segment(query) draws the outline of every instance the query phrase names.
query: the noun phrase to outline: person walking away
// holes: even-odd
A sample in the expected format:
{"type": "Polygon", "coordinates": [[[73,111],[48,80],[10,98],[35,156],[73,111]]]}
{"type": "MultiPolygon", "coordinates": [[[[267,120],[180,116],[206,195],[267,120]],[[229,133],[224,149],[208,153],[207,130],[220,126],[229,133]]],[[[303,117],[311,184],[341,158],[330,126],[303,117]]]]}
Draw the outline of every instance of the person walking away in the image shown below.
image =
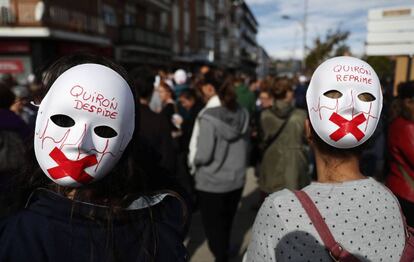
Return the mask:
{"type": "Polygon", "coordinates": [[[235,77],[234,86],[235,84],[235,90],[237,98],[237,102],[243,107],[248,110],[248,111],[251,116],[254,112],[255,108],[255,103],[256,99],[255,94],[251,91],[250,91],[248,86],[244,83],[244,77],[238,76],[240,77],[235,77]]]}
{"type": "Polygon", "coordinates": [[[203,104],[199,100],[196,94],[194,89],[189,89],[182,91],[178,99],[181,106],[185,111],[183,118],[182,129],[182,134],[179,139],[180,143],[180,150],[178,154],[177,171],[177,176],[181,183],[190,194],[193,198],[194,205],[196,205],[196,197],[194,187],[194,180],[190,173],[187,161],[187,157],[189,152],[189,146],[192,133],[195,123],[197,117],[199,113],[203,108],[203,104]]]}
{"type": "Polygon", "coordinates": [[[230,238],[233,219],[244,187],[247,161],[249,116],[248,111],[238,105],[233,82],[228,80],[221,85],[209,71],[198,85],[206,99],[213,99],[217,95],[220,100],[221,106],[207,109],[199,114],[200,128],[194,162],[196,167],[195,186],[199,196],[199,206],[201,213],[203,225],[209,247],[215,258],[215,262],[224,262],[229,260],[230,238]]]}
{"type": "Polygon", "coordinates": [[[398,95],[396,105],[398,109],[397,116],[391,123],[388,134],[388,149],[390,154],[389,163],[389,173],[386,180],[386,184],[397,197],[409,225],[414,227],[414,80],[400,84],[398,87],[398,95]]]}
{"type": "Polygon", "coordinates": [[[139,133],[142,141],[144,141],[147,145],[149,150],[154,151],[158,158],[159,166],[167,170],[169,174],[174,175],[176,164],[174,160],[175,156],[173,141],[171,135],[170,124],[168,120],[165,116],[155,112],[150,109],[149,104],[153,95],[154,86],[153,83],[155,75],[146,67],[142,67],[136,69],[131,72],[131,75],[134,87],[138,92],[140,105],[139,108],[140,120],[139,133]]]}
{"type": "MultiPolygon", "coordinates": [[[[300,191],[293,191],[286,189],[271,194],[263,204],[258,213],[252,229],[252,237],[246,256],[246,260],[259,262],[280,261],[399,261],[405,248],[406,236],[403,220],[396,197],[383,185],[372,178],[365,177],[359,170],[359,158],[362,148],[375,131],[382,108],[382,94],[378,77],[370,65],[359,59],[346,56],[326,60],[314,72],[306,95],[309,118],[305,124],[306,137],[315,153],[317,176],[317,180],[300,191]],[[339,81],[349,74],[344,68],[358,68],[365,68],[357,73],[358,79],[368,78],[366,83],[355,79],[347,81],[339,81]]],[[[413,261],[413,256],[402,261],[413,261]]]]}
{"type": "Polygon", "coordinates": [[[269,194],[285,188],[293,190],[299,189],[310,183],[310,178],[307,172],[308,164],[307,156],[304,145],[305,141],[304,137],[304,125],[306,118],[306,111],[295,108],[293,104],[293,90],[291,82],[287,79],[279,79],[271,88],[272,95],[274,99],[273,107],[262,112],[260,121],[262,134],[261,145],[262,155],[263,155],[260,168],[259,187],[262,192],[262,201],[269,194]]]}
{"type": "MultiPolygon", "coordinates": [[[[195,174],[196,168],[194,161],[195,155],[197,151],[197,143],[199,139],[200,128],[199,123],[200,117],[207,109],[221,106],[221,102],[214,88],[205,88],[202,91],[201,88],[198,88],[199,93],[201,93],[201,96],[205,105],[203,109],[199,113],[196,119],[191,136],[189,147],[188,160],[187,160],[190,171],[191,174],[195,174]]],[[[194,86],[201,86],[201,84],[205,84],[206,82],[210,81],[212,86],[215,86],[212,84],[218,84],[217,78],[216,78],[214,70],[213,70],[208,67],[203,67],[199,70],[209,68],[202,74],[200,74],[194,86]]]]}

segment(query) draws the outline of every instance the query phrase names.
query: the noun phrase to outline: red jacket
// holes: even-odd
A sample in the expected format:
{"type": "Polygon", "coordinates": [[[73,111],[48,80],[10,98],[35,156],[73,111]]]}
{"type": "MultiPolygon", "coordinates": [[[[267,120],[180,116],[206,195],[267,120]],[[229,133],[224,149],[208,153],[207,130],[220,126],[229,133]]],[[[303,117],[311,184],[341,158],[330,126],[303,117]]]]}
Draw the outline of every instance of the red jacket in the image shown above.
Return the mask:
{"type": "Polygon", "coordinates": [[[393,193],[406,200],[414,202],[414,122],[405,119],[401,117],[399,117],[393,121],[389,128],[388,141],[388,146],[390,157],[390,172],[387,178],[386,184],[393,192],[393,193]]]}

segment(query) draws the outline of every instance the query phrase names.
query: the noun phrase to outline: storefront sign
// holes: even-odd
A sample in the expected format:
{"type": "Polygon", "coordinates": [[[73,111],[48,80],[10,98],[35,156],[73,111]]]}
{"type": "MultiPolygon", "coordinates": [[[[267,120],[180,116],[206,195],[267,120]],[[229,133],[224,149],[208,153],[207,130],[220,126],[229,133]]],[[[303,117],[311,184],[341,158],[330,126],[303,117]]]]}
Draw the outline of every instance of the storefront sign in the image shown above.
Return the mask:
{"type": "Polygon", "coordinates": [[[30,52],[30,46],[28,42],[26,41],[1,41],[0,44],[0,53],[26,53],[30,52]]]}
{"type": "Polygon", "coordinates": [[[24,66],[22,61],[20,60],[0,60],[0,73],[5,74],[17,73],[21,73],[24,72],[24,66]]]}

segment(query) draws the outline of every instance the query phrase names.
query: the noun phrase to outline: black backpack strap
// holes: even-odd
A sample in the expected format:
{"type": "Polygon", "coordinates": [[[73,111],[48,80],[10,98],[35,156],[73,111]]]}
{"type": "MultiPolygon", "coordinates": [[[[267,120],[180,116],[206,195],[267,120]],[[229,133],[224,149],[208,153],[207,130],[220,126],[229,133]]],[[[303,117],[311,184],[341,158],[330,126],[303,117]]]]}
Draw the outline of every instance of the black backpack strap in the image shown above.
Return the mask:
{"type": "Polygon", "coordinates": [[[288,116],[277,131],[272,137],[267,140],[262,152],[264,153],[273,143],[279,136],[280,135],[287,124],[294,110],[295,109],[291,110],[288,116]]]}

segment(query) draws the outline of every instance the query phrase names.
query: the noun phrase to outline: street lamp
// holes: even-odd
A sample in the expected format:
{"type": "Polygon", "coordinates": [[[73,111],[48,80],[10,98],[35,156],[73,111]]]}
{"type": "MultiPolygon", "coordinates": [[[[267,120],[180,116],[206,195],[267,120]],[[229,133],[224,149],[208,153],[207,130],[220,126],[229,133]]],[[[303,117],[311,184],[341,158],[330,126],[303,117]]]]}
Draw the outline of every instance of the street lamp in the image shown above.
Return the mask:
{"type": "Polygon", "coordinates": [[[302,29],[303,35],[303,48],[302,67],[302,71],[304,71],[305,67],[306,52],[307,50],[306,46],[307,34],[307,16],[308,0],[304,0],[304,12],[303,19],[297,19],[292,17],[288,15],[282,15],[281,18],[285,20],[290,20],[295,21],[299,23],[302,29]]]}

